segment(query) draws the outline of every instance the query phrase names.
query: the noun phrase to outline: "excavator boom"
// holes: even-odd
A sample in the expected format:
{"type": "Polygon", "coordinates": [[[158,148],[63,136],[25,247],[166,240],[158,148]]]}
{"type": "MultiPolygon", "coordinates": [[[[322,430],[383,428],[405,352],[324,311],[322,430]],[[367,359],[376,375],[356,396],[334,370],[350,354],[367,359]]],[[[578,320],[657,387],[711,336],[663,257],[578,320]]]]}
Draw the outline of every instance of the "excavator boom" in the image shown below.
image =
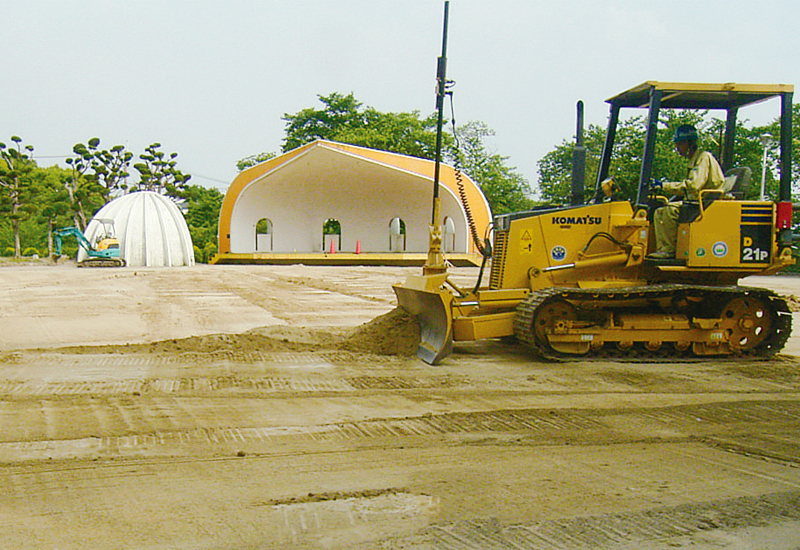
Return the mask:
{"type": "Polygon", "coordinates": [[[115,237],[108,235],[99,242],[97,247],[93,246],[80,230],[74,227],[64,227],[54,231],[54,251],[56,255],[61,255],[62,241],[64,237],[73,237],[77,240],[78,246],[86,252],[87,258],[78,263],[79,267],[121,267],[125,266],[125,261],[120,255],[120,249],[119,242],[115,237]]]}

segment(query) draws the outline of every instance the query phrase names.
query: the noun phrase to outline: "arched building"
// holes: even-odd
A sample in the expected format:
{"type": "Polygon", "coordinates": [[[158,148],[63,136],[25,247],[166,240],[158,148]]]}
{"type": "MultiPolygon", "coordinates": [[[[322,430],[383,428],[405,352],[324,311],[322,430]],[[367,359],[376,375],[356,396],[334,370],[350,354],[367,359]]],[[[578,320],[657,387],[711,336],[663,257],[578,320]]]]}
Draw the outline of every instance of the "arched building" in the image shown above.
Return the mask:
{"type": "MultiPolygon", "coordinates": [[[[345,263],[419,263],[428,250],[432,205],[434,161],[328,141],[319,140],[247,169],[239,174],[228,190],[221,208],[219,228],[219,251],[213,263],[248,262],[286,263],[290,262],[345,263]],[[357,253],[359,257],[346,261],[347,255],[357,253]]],[[[477,252],[471,238],[466,214],[460,200],[456,171],[443,163],[440,168],[441,221],[444,230],[443,247],[449,258],[468,259],[460,263],[475,263],[477,252]]],[[[460,180],[481,238],[491,219],[490,207],[479,187],[464,174],[460,180]]]]}

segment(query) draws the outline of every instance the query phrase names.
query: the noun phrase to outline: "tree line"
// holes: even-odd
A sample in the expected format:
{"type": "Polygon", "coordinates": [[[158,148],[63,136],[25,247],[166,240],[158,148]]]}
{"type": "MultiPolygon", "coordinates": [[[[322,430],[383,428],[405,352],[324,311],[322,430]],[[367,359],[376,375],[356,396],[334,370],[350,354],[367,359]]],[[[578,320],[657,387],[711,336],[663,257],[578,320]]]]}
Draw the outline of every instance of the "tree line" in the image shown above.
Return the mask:
{"type": "MultiPolygon", "coordinates": [[[[162,193],[182,202],[198,262],[207,261],[216,250],[218,221],[223,196],[218,190],[187,184],[191,176],[180,171],[176,164],[177,153],[165,154],[158,143],[151,144],[139,157],[140,162],[134,162],[132,153],[119,144],[103,149],[97,137],[75,145],[66,167],[40,167],[33,156],[34,147],[13,136],[10,147],[0,143],[0,254],[17,257],[52,252],[52,232],[54,228],[70,225],[84,230],[94,214],[108,202],[121,194],[138,190],[150,190],[162,193]],[[138,172],[138,182],[132,183],[131,168],[138,172]]],[[[435,157],[436,115],[423,116],[418,112],[382,112],[362,104],[353,94],[318,95],[321,107],[304,109],[282,117],[286,124],[281,154],[318,139],[324,139],[430,159],[435,157]]],[[[454,128],[454,120],[443,138],[444,160],[456,166],[478,183],[496,214],[531,208],[532,204],[530,183],[507,163],[508,158],[491,151],[484,141],[495,133],[483,123],[473,121],[454,128]]],[[[252,154],[236,163],[240,171],[276,156],[275,151],[252,154]]],[[[74,247],[65,246],[65,252],[74,252],[74,247]]]]}
{"type": "MultiPolygon", "coordinates": [[[[0,253],[17,257],[52,250],[52,230],[68,224],[84,230],[89,220],[101,207],[118,195],[137,190],[150,190],[168,195],[182,204],[198,262],[206,261],[216,250],[219,213],[224,196],[219,191],[188,183],[191,177],[177,168],[177,153],[164,153],[159,143],[150,144],[134,163],[133,154],[119,144],[103,150],[97,137],[75,145],[66,167],[40,167],[33,156],[34,147],[13,135],[10,144],[0,143],[0,253]],[[131,168],[138,173],[138,179],[132,184],[131,168]]],[[[536,189],[508,163],[508,158],[492,151],[485,141],[495,133],[485,123],[473,120],[458,126],[452,119],[443,138],[443,159],[468,175],[483,191],[494,215],[529,209],[539,204],[568,204],[570,194],[574,140],[565,139],[539,161],[536,189]]],[[[358,102],[353,93],[317,95],[321,105],[282,115],[286,130],[280,152],[286,152],[319,139],[323,139],[429,159],[435,157],[436,115],[421,116],[420,112],[382,112],[358,102]]],[[[658,177],[676,180],[685,178],[686,162],[676,154],[672,141],[673,130],[685,122],[696,125],[703,138],[702,146],[717,154],[726,121],[713,118],[708,112],[664,110],[660,117],[653,172],[658,177]]],[[[646,118],[639,116],[622,120],[617,131],[611,174],[619,185],[619,199],[635,200],[646,131],[646,118]]],[[[778,118],[766,125],[749,127],[746,121],[738,122],[734,161],[736,166],[749,166],[754,174],[747,198],[757,197],[761,182],[762,134],[780,135],[778,118]]],[[[605,128],[591,124],[583,136],[587,150],[586,180],[588,188],[594,185],[605,138],[605,128]]],[[[779,153],[775,147],[767,153],[766,188],[769,196],[776,197],[778,184],[774,175],[779,153]]],[[[277,152],[260,152],[237,161],[239,171],[276,156],[277,152]]],[[[800,154],[793,154],[793,188],[800,182],[800,154]]],[[[792,116],[795,137],[800,126],[800,105],[793,106],[792,116]]]]}
{"type": "MultiPolygon", "coordinates": [[[[677,154],[672,139],[676,128],[683,123],[696,126],[701,136],[700,146],[720,158],[721,145],[726,121],[711,116],[708,111],[673,111],[665,110],[661,113],[654,157],[653,176],[678,182],[686,177],[686,161],[677,154]]],[[[738,121],[734,147],[734,166],[746,166],[752,169],[752,181],[745,198],[752,199],[759,197],[762,178],[762,157],[764,149],[761,139],[766,133],[773,137],[775,146],[768,149],[765,185],[767,197],[777,198],[779,183],[777,179],[779,156],[777,141],[780,134],[780,122],[778,116],[771,123],[749,127],[746,121],[738,121]]],[[[618,199],[635,200],[637,192],[646,132],[646,116],[635,116],[619,122],[610,174],[620,188],[618,199]]],[[[539,196],[543,202],[553,204],[569,204],[574,140],[565,140],[538,162],[539,196]]],[[[595,184],[605,139],[605,128],[591,125],[584,134],[584,144],[587,149],[586,162],[586,174],[587,196],[591,196],[591,189],[595,184]]],[[[793,145],[792,166],[793,194],[797,194],[800,183],[800,143],[797,138],[800,125],[800,105],[792,105],[793,145]]]]}
{"type": "MultiPolygon", "coordinates": [[[[565,205],[570,201],[574,139],[565,139],[538,162],[538,180],[534,186],[508,164],[508,158],[490,150],[485,141],[495,133],[482,121],[471,121],[459,126],[451,121],[443,138],[443,159],[460,169],[479,185],[495,215],[524,210],[543,204],[565,205]]],[[[418,111],[407,113],[384,113],[363,105],[351,94],[333,93],[327,96],[317,95],[322,107],[303,109],[293,114],[284,114],[286,132],[281,152],[285,152],[319,139],[323,139],[432,159],[435,153],[436,114],[423,117],[418,111]]],[[[686,177],[687,162],[677,154],[672,139],[675,129],[682,124],[695,124],[703,138],[700,145],[719,157],[726,120],[715,118],[707,111],[685,111],[661,110],[654,160],[654,174],[660,178],[679,180],[686,177]]],[[[614,177],[619,187],[618,199],[635,201],[646,134],[646,117],[635,116],[620,121],[617,131],[610,175],[614,177]]],[[[757,198],[761,186],[762,136],[769,133],[776,141],[780,134],[777,116],[771,123],[751,127],[746,120],[738,121],[734,149],[734,165],[751,167],[753,178],[746,198],[757,198]]],[[[605,127],[591,125],[585,133],[587,197],[591,195],[605,140],[605,127]]],[[[778,182],[776,178],[779,150],[774,146],[767,151],[766,189],[770,197],[777,197],[778,182]]],[[[795,190],[800,184],[800,147],[795,137],[792,172],[795,190]]],[[[276,153],[257,153],[238,162],[239,170],[274,157],[276,153]]],[[[800,105],[794,105],[792,113],[793,135],[797,137],[800,126],[800,105]]]]}
{"type": "MultiPolygon", "coordinates": [[[[33,145],[27,144],[18,136],[12,136],[9,145],[0,141],[0,253],[18,258],[35,254],[42,256],[52,254],[54,229],[71,225],[83,231],[95,213],[114,198],[132,191],[152,191],[173,197],[184,209],[197,256],[202,261],[216,249],[216,226],[223,195],[218,191],[188,184],[191,176],[182,172],[177,166],[177,153],[165,153],[158,142],[150,144],[134,161],[134,155],[122,145],[115,145],[107,149],[101,147],[99,137],[73,146],[73,155],[66,159],[66,167],[55,166],[41,167],[35,158],[33,145]],[[132,169],[138,173],[138,177],[131,176],[132,169]]],[[[68,242],[65,252],[75,253],[76,245],[68,242]]]]}

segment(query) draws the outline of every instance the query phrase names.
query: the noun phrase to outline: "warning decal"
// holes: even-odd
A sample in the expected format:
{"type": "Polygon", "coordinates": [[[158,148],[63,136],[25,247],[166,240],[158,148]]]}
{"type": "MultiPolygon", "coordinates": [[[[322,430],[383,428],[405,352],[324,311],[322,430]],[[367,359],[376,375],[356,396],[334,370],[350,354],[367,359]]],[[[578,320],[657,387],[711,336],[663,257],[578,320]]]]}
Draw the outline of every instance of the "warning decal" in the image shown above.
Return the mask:
{"type": "Polygon", "coordinates": [[[531,235],[529,231],[525,230],[521,237],[521,253],[533,253],[533,243],[531,235]]]}

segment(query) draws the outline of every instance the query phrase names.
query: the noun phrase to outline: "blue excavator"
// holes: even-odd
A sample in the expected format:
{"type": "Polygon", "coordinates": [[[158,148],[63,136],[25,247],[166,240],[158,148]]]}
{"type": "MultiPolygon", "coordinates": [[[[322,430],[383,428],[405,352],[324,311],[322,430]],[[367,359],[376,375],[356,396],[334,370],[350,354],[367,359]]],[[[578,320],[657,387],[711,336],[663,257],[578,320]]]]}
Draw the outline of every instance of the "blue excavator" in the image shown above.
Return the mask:
{"type": "Polygon", "coordinates": [[[94,219],[103,226],[95,241],[95,245],[91,243],[77,227],[66,227],[57,229],[54,233],[55,241],[55,253],[58,257],[61,253],[62,241],[64,237],[75,237],[80,248],[84,250],[87,257],[78,262],[78,267],[123,267],[126,263],[120,254],[120,244],[115,235],[113,219],[94,219]]]}

